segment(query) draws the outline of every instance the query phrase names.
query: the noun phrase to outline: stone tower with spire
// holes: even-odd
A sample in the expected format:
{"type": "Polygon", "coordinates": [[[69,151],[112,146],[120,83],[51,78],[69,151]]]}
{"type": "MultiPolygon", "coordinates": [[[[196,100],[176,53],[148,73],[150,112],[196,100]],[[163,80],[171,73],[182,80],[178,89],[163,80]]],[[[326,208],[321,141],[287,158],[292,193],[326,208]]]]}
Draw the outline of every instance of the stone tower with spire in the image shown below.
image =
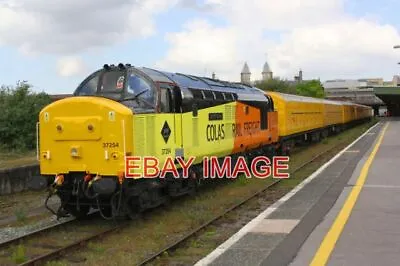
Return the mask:
{"type": "Polygon", "coordinates": [[[245,84],[249,84],[250,86],[251,82],[251,73],[247,64],[247,62],[245,62],[245,63],[242,70],[241,75],[241,82],[245,84]]]}
{"type": "Polygon", "coordinates": [[[265,62],[264,67],[263,65],[262,78],[263,81],[272,79],[273,77],[273,73],[271,69],[268,64],[268,62],[265,62]]]}

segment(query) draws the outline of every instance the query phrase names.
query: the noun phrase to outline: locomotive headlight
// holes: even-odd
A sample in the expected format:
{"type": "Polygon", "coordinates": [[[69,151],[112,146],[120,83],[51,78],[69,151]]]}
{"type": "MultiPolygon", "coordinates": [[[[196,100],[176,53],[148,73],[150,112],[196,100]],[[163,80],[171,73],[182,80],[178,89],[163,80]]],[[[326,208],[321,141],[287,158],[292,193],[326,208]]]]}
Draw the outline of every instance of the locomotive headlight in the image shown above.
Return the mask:
{"type": "Polygon", "coordinates": [[[80,147],[72,147],[70,150],[70,155],[73,157],[80,157],[80,147]]]}
{"type": "Polygon", "coordinates": [[[45,159],[50,160],[51,156],[50,158],[50,151],[46,151],[42,152],[42,157],[45,159]]]}

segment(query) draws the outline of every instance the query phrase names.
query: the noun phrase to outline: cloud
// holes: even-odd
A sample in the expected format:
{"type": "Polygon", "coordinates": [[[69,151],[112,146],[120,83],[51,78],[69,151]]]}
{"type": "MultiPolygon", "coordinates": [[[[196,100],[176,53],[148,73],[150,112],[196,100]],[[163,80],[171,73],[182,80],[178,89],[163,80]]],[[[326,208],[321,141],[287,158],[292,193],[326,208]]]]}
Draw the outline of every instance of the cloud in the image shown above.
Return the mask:
{"type": "Polygon", "coordinates": [[[188,72],[204,72],[205,70],[212,71],[212,69],[222,69],[237,59],[237,49],[234,45],[238,42],[236,33],[234,29],[214,28],[211,24],[204,20],[194,20],[184,26],[185,30],[178,33],[167,34],[166,38],[172,47],[164,60],[157,63],[155,67],[164,68],[168,68],[172,67],[177,71],[188,72]]]}
{"type": "Polygon", "coordinates": [[[182,7],[197,10],[195,11],[206,12],[215,11],[215,7],[216,9],[217,5],[212,3],[207,3],[199,4],[197,0],[180,0],[179,5],[180,6],[182,7]]]}
{"type": "Polygon", "coordinates": [[[334,75],[341,77],[354,77],[368,75],[384,75],[390,72],[393,67],[394,52],[392,48],[393,44],[400,42],[400,36],[396,28],[390,25],[381,25],[374,22],[363,19],[350,19],[303,28],[296,29],[284,37],[274,45],[270,46],[271,62],[275,67],[275,71],[286,77],[301,67],[307,72],[312,73],[316,76],[327,78],[335,78],[334,75]]]}
{"type": "Polygon", "coordinates": [[[339,16],[343,14],[343,5],[344,0],[326,0],[322,1],[318,0],[288,0],[284,1],[266,0],[261,1],[257,0],[206,0],[206,4],[214,6],[216,15],[224,17],[232,25],[236,27],[259,31],[266,30],[289,30],[295,27],[299,27],[313,25],[322,21],[328,22],[333,21],[339,16]]]}
{"type": "Polygon", "coordinates": [[[381,24],[369,18],[355,17],[348,14],[344,11],[342,0],[306,0],[302,1],[290,0],[278,2],[270,0],[261,1],[251,0],[207,0],[206,4],[213,5],[215,14],[225,19],[227,26],[215,26],[209,21],[194,19],[186,24],[182,31],[167,34],[166,39],[170,45],[170,49],[165,57],[155,64],[167,70],[203,74],[206,64],[208,70],[207,75],[211,75],[210,68],[222,79],[239,80],[242,66],[246,60],[252,73],[252,79],[260,79],[262,68],[266,58],[275,75],[292,79],[301,67],[304,72],[304,78],[315,78],[328,79],[340,77],[357,78],[361,76],[382,75],[391,76],[391,72],[395,66],[393,60],[395,54],[392,48],[393,44],[400,43],[400,34],[394,26],[381,24]]]}
{"type": "Polygon", "coordinates": [[[82,76],[82,73],[86,73],[87,68],[86,67],[85,63],[83,61],[80,57],[71,56],[69,57],[63,57],[58,60],[57,65],[57,73],[62,77],[82,76]]]}
{"type": "Polygon", "coordinates": [[[124,41],[131,38],[147,37],[155,33],[155,28],[153,16],[159,12],[164,11],[177,2],[177,0],[116,0],[112,1],[100,0],[70,0],[66,1],[60,0],[6,0],[0,3],[0,45],[9,45],[17,47],[26,54],[52,53],[66,55],[86,51],[92,48],[110,45],[124,41]]]}

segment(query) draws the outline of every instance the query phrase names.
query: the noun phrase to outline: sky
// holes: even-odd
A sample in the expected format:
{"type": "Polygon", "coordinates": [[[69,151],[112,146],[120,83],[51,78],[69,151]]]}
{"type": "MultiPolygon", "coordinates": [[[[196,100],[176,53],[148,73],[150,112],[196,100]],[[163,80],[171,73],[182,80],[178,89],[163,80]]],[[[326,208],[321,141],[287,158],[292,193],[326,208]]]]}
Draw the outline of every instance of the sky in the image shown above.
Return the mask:
{"type": "Polygon", "coordinates": [[[83,79],[105,64],[129,63],[134,66],[143,66],[171,72],[178,72],[196,75],[211,76],[214,71],[217,78],[232,81],[240,81],[240,73],[245,61],[249,66],[253,79],[260,79],[263,65],[267,61],[275,76],[291,79],[302,69],[304,79],[337,79],[382,78],[389,80],[400,71],[400,50],[393,49],[393,45],[400,44],[400,21],[397,0],[287,0],[283,1],[267,0],[58,0],[0,0],[0,85],[15,85],[17,81],[25,80],[32,84],[35,91],[44,91],[51,94],[72,93],[83,79]]]}

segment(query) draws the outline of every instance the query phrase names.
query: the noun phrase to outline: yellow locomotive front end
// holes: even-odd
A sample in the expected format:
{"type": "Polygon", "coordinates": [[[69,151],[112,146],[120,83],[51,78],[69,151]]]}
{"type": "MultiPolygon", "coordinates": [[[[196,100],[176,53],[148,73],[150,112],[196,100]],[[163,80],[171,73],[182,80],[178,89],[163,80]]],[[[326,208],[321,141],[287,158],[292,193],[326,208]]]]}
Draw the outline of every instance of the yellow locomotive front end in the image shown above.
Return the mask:
{"type": "Polygon", "coordinates": [[[49,105],[41,111],[39,119],[39,152],[41,175],[52,175],[56,176],[69,174],[73,172],[98,176],[118,176],[123,174],[124,168],[125,155],[132,152],[132,120],[133,115],[131,110],[119,103],[109,99],[97,97],[70,97],[53,103],[49,105]]]}
{"type": "Polygon", "coordinates": [[[47,106],[40,112],[38,127],[38,155],[41,177],[39,177],[41,185],[46,184],[50,189],[49,197],[56,195],[61,199],[61,205],[57,212],[48,207],[46,199],[46,207],[58,216],[66,214],[71,214],[77,217],[86,216],[91,208],[99,209],[103,217],[114,217],[120,214],[126,215],[127,211],[120,206],[128,207],[134,211],[138,196],[145,189],[130,188],[137,184],[133,178],[126,180],[126,157],[138,152],[134,145],[134,131],[138,135],[145,132],[145,128],[134,128],[134,115],[155,113],[156,87],[153,81],[129,66],[121,65],[117,67],[105,65],[103,69],[96,71],[82,82],[75,91],[73,96],[54,102],[47,106]]]}

